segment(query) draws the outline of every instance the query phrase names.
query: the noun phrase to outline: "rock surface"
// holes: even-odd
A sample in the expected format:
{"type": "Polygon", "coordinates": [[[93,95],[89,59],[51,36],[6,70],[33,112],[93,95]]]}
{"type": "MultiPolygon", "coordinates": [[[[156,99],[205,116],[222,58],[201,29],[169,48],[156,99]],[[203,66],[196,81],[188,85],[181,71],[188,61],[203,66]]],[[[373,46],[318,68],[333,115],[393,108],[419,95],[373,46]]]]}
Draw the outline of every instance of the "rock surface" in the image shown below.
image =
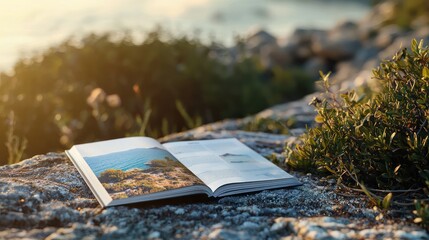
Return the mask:
{"type": "MultiPolygon", "coordinates": [[[[360,195],[348,196],[339,191],[335,181],[331,179],[318,179],[310,175],[292,172],[304,184],[298,187],[266,191],[217,199],[196,196],[138,205],[114,207],[106,209],[101,208],[77,171],[63,153],[49,153],[31,158],[14,165],[0,167],[0,239],[100,239],[232,239],[363,239],[374,238],[429,239],[429,235],[422,229],[412,223],[412,216],[406,213],[395,216],[386,215],[383,221],[376,221],[377,211],[372,208],[365,197],[360,195]]],[[[207,125],[190,131],[165,137],[160,141],[167,141],[235,137],[264,156],[281,155],[285,142],[294,140],[293,135],[280,135],[256,132],[248,132],[241,130],[245,122],[252,118],[239,120],[230,120],[207,125]]],[[[308,122],[315,112],[303,101],[276,106],[257,115],[272,118],[287,118],[294,117],[308,122]]]]}
{"type": "MultiPolygon", "coordinates": [[[[102,209],[76,169],[63,153],[50,153],[30,158],[17,164],[0,167],[0,239],[191,239],[387,239],[429,239],[427,231],[412,223],[414,217],[409,209],[395,209],[386,213],[380,221],[380,212],[374,210],[365,196],[347,192],[339,187],[333,179],[318,178],[298,172],[290,172],[302,182],[303,186],[214,199],[198,196],[127,206],[102,209]]],[[[277,65],[288,67],[301,63],[306,71],[312,72],[318,69],[334,71],[333,78],[343,90],[370,83],[369,69],[377,65],[382,59],[391,57],[400,45],[408,46],[413,37],[429,40],[429,27],[424,27],[406,32],[393,26],[381,28],[385,4],[377,7],[369,16],[358,23],[344,22],[330,30],[298,29],[283,43],[279,43],[274,36],[264,31],[257,32],[248,39],[247,48],[251,53],[259,56],[266,66],[277,65]]],[[[312,126],[315,113],[309,103],[316,93],[298,101],[274,106],[254,116],[238,120],[227,120],[207,125],[186,132],[170,135],[159,140],[165,142],[170,141],[235,137],[264,156],[282,158],[284,145],[296,140],[296,136],[304,132],[306,126],[312,126]],[[259,119],[294,120],[293,128],[285,135],[246,131],[246,124],[259,119]]],[[[225,61],[234,61],[239,58],[233,47],[225,61]]]]}
{"type": "MultiPolygon", "coordinates": [[[[337,89],[348,90],[364,85],[371,85],[371,75],[362,74],[362,71],[369,71],[378,66],[380,61],[390,59],[402,47],[410,48],[411,39],[423,40],[426,46],[429,42],[429,28],[426,20],[421,23],[412,24],[409,29],[404,29],[394,25],[387,25],[386,19],[391,19],[392,9],[396,3],[392,1],[388,1],[374,7],[372,11],[359,22],[345,21],[340,22],[331,29],[297,29],[287,37],[277,38],[262,29],[246,39],[245,44],[247,50],[246,54],[258,57],[262,65],[268,69],[278,67],[300,70],[310,77],[315,80],[319,79],[319,69],[326,73],[331,72],[331,83],[335,83],[337,89]]],[[[229,51],[234,52],[238,47],[234,47],[229,51]]],[[[371,90],[377,86],[370,86],[371,90]]]]}

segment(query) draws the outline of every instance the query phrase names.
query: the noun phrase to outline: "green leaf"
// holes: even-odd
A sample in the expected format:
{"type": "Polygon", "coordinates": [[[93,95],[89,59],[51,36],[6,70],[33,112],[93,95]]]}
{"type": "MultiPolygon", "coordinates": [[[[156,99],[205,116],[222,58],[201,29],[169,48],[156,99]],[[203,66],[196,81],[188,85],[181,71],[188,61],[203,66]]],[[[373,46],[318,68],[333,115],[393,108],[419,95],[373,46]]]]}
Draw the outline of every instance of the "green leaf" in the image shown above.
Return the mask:
{"type": "Polygon", "coordinates": [[[423,39],[421,39],[419,43],[418,48],[421,49],[423,48],[423,39]]]}
{"type": "Polygon", "coordinates": [[[358,183],[362,190],[375,205],[380,205],[380,199],[377,199],[379,198],[373,196],[369,190],[367,189],[363,183],[358,183]]]}
{"type": "Polygon", "coordinates": [[[425,78],[429,78],[429,69],[426,67],[424,67],[422,71],[422,76],[425,78]]]}
{"type": "Polygon", "coordinates": [[[327,166],[325,166],[323,167],[334,175],[336,174],[336,171],[335,171],[331,168],[327,166]]]}
{"type": "Polygon", "coordinates": [[[394,172],[396,175],[399,169],[400,169],[401,165],[397,165],[399,166],[395,167],[394,172]]]}
{"type": "Polygon", "coordinates": [[[413,52],[417,52],[417,40],[415,39],[413,39],[411,45],[411,49],[413,52]]]}
{"type": "Polygon", "coordinates": [[[315,117],[315,121],[318,123],[323,123],[324,122],[324,118],[320,115],[318,115],[315,117]]]}
{"type": "Polygon", "coordinates": [[[382,203],[382,208],[384,209],[388,209],[390,206],[391,201],[393,194],[391,193],[389,193],[383,198],[382,203]]]}
{"type": "Polygon", "coordinates": [[[395,132],[393,133],[392,133],[390,137],[390,141],[389,145],[391,145],[393,140],[396,135],[396,132],[395,132]]]}

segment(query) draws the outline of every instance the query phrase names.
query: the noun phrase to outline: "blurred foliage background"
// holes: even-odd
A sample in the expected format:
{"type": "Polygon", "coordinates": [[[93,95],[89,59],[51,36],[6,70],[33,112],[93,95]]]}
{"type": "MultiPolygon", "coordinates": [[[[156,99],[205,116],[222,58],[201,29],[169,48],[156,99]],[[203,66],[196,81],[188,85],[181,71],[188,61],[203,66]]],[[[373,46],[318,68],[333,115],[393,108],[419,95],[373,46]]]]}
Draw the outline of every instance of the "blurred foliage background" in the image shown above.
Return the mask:
{"type": "MultiPolygon", "coordinates": [[[[236,118],[255,113],[269,106],[297,99],[314,91],[314,73],[305,72],[300,64],[288,66],[266,66],[258,56],[250,56],[246,53],[244,40],[236,39],[234,51],[215,42],[203,44],[199,39],[182,36],[172,36],[161,29],[157,29],[147,34],[143,41],[138,42],[129,35],[122,33],[90,34],[80,39],[71,39],[63,42],[29,58],[19,60],[10,72],[0,72],[0,132],[0,161],[0,165],[15,162],[27,157],[52,151],[60,151],[79,143],[135,135],[144,135],[156,138],[211,122],[227,118],[236,118]]],[[[426,0],[373,0],[374,5],[381,3],[395,3],[385,5],[384,26],[395,25],[410,29],[413,24],[428,24],[429,6],[426,0]]]]}
{"type": "Polygon", "coordinates": [[[413,22],[424,23],[426,24],[428,21],[429,8],[429,4],[427,0],[373,0],[373,4],[388,3],[394,3],[390,5],[386,5],[385,9],[386,15],[385,13],[384,25],[394,24],[404,28],[408,28],[412,27],[413,22]]]}
{"type": "Polygon", "coordinates": [[[157,138],[164,135],[225,118],[235,118],[254,113],[274,104],[295,99],[313,91],[313,80],[299,69],[265,68],[254,58],[237,53],[237,59],[229,62],[222,58],[224,48],[218,44],[204,45],[197,39],[190,39],[186,37],[171,37],[160,29],[148,34],[143,42],[137,43],[127,35],[119,36],[111,34],[96,35],[91,34],[78,41],[66,41],[43,52],[30,59],[22,59],[15,64],[12,74],[0,73],[0,131],[9,134],[0,134],[0,142],[8,142],[6,146],[0,144],[0,164],[5,164],[9,153],[9,162],[14,162],[25,156],[66,149],[77,143],[135,135],[144,135],[157,138]]]}

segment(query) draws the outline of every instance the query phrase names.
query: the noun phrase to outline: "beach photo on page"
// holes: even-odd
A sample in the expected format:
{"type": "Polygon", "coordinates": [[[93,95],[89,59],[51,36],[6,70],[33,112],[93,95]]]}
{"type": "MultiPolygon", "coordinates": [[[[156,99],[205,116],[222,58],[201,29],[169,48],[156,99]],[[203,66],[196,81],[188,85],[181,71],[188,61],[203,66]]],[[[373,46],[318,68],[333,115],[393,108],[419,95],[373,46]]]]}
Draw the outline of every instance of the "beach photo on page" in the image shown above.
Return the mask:
{"type": "Polygon", "coordinates": [[[125,198],[163,191],[189,186],[197,184],[201,184],[200,180],[196,177],[179,162],[167,151],[156,147],[150,148],[136,148],[128,150],[84,158],[87,163],[104,187],[113,199],[125,198]]]}

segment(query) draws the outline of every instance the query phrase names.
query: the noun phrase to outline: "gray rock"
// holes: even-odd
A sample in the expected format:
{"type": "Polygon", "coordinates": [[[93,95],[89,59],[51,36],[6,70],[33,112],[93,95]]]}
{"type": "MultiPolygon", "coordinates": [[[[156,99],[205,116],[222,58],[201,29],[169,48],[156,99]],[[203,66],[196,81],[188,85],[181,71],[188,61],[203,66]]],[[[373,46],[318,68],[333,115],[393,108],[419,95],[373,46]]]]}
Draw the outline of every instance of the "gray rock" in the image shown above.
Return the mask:
{"type": "Polygon", "coordinates": [[[303,67],[305,71],[312,79],[316,80],[320,79],[319,71],[321,71],[325,73],[328,72],[329,68],[327,61],[324,59],[319,57],[315,57],[308,60],[308,61],[304,63],[304,67],[303,67]]]}
{"type": "Polygon", "coordinates": [[[298,220],[294,218],[279,218],[275,219],[275,223],[271,228],[272,231],[280,231],[285,228],[287,228],[295,234],[295,235],[304,239],[383,239],[387,238],[412,239],[428,239],[429,235],[424,231],[416,231],[404,226],[405,230],[393,230],[388,227],[379,229],[378,228],[366,229],[360,230],[360,224],[357,224],[347,219],[330,217],[314,217],[310,218],[303,218],[298,220]]]}
{"type": "MultiPolygon", "coordinates": [[[[0,238],[59,239],[79,239],[85,237],[89,239],[158,238],[172,238],[191,239],[200,238],[223,239],[266,239],[303,237],[314,238],[332,237],[342,238],[344,233],[348,239],[386,235],[383,230],[391,232],[392,236],[412,236],[427,237],[425,230],[409,223],[402,223],[402,219],[375,226],[374,218],[377,214],[367,205],[365,196],[357,196],[354,200],[337,194],[335,183],[327,185],[312,176],[293,172],[303,184],[299,187],[274,190],[221,198],[176,206],[175,199],[168,205],[123,206],[101,209],[91,192],[67,157],[59,152],[36,156],[14,165],[0,167],[0,238]],[[322,215],[329,216],[325,218],[314,217],[322,215]]],[[[282,154],[285,142],[294,140],[294,136],[251,132],[239,130],[243,120],[234,121],[230,120],[203,126],[193,130],[165,137],[163,141],[172,141],[180,139],[199,139],[229,137],[236,137],[263,155],[282,154]]],[[[306,115],[314,110],[308,106],[308,99],[274,107],[260,114],[270,116],[295,116],[306,115]]]]}
{"type": "Polygon", "coordinates": [[[394,25],[390,25],[385,27],[381,28],[376,38],[375,39],[375,46],[381,49],[385,48],[394,42],[395,39],[405,33],[404,32],[404,31],[399,28],[399,26],[394,25]]]}
{"type": "Polygon", "coordinates": [[[424,28],[428,26],[429,26],[429,17],[427,15],[423,15],[419,17],[418,17],[412,21],[411,26],[414,29],[419,29],[424,28]]]}
{"type": "Polygon", "coordinates": [[[253,53],[258,54],[260,51],[262,47],[270,45],[277,45],[277,39],[272,35],[266,31],[261,29],[255,32],[248,37],[245,44],[248,49],[253,53]]]}
{"type": "Polygon", "coordinates": [[[362,40],[370,40],[377,35],[380,28],[388,21],[393,18],[393,9],[396,3],[392,1],[384,1],[384,2],[373,7],[373,8],[359,23],[359,35],[362,40]]]}
{"type": "Polygon", "coordinates": [[[277,232],[282,230],[286,228],[287,224],[286,222],[282,221],[281,222],[277,222],[275,223],[271,226],[270,231],[272,231],[277,232]]]}
{"type": "Polygon", "coordinates": [[[259,228],[259,225],[256,223],[248,221],[244,222],[241,226],[241,228],[246,230],[246,229],[250,230],[254,230],[259,228]]]}
{"type": "Polygon", "coordinates": [[[150,239],[157,239],[161,237],[161,236],[160,232],[156,231],[152,232],[148,235],[149,240],[150,239]]]}
{"type": "Polygon", "coordinates": [[[310,29],[299,28],[295,29],[291,37],[291,39],[299,44],[304,45],[310,46],[312,41],[313,41],[315,36],[326,32],[325,30],[315,29],[310,29]]]}
{"type": "Polygon", "coordinates": [[[271,68],[276,65],[285,65],[289,62],[288,61],[282,51],[278,46],[277,44],[268,44],[261,46],[259,49],[259,58],[261,63],[264,68],[271,68]]]}
{"type": "Polygon", "coordinates": [[[425,232],[417,231],[412,231],[408,232],[399,230],[395,232],[393,237],[397,239],[414,239],[418,240],[429,239],[427,234],[423,233],[425,232]]]}
{"type": "Polygon", "coordinates": [[[233,230],[219,229],[215,229],[215,230],[211,232],[208,236],[208,239],[228,240],[255,239],[250,236],[242,232],[232,231],[233,230]]]}
{"type": "Polygon", "coordinates": [[[359,52],[357,52],[353,59],[353,64],[355,68],[360,69],[369,69],[364,65],[369,61],[375,59],[377,59],[378,55],[378,54],[381,50],[380,48],[372,45],[368,46],[366,46],[360,49],[359,52]]]}
{"type": "Polygon", "coordinates": [[[280,43],[281,48],[281,52],[284,54],[284,58],[289,57],[290,61],[304,61],[311,58],[315,56],[311,48],[313,41],[320,35],[325,35],[327,31],[316,29],[306,29],[298,28],[293,32],[291,36],[287,37],[282,43],[280,43]]]}
{"type": "Polygon", "coordinates": [[[361,87],[367,86],[368,87],[372,90],[376,90],[379,86],[376,79],[372,78],[372,72],[368,70],[362,70],[362,71],[358,73],[354,80],[349,82],[348,86],[343,86],[340,88],[345,89],[355,89],[361,87]]]}
{"type": "Polygon", "coordinates": [[[425,27],[417,30],[413,32],[409,33],[405,36],[397,37],[394,42],[387,47],[382,51],[378,54],[379,59],[383,60],[390,59],[394,56],[401,47],[410,49],[411,43],[414,38],[418,41],[423,40],[425,44],[429,44],[429,27],[425,27]]]}
{"type": "Polygon", "coordinates": [[[283,47],[279,47],[275,46],[276,47],[270,47],[274,50],[270,52],[269,53],[268,57],[271,59],[269,60],[274,66],[274,64],[278,66],[284,67],[288,67],[293,65],[295,64],[298,45],[296,45],[293,43],[288,43],[287,45],[283,47]]]}
{"type": "Polygon", "coordinates": [[[357,74],[359,73],[360,69],[356,68],[353,62],[354,61],[344,61],[342,62],[337,64],[336,69],[338,70],[331,77],[331,81],[335,83],[336,84],[332,87],[341,86],[339,89],[343,90],[350,89],[349,87],[352,87],[351,84],[353,84],[353,81],[357,74]],[[345,86],[349,86],[347,88],[343,87],[345,86]]]}
{"type": "Polygon", "coordinates": [[[185,212],[186,211],[182,208],[178,208],[174,213],[178,215],[183,215],[185,212]]]}
{"type": "Polygon", "coordinates": [[[346,60],[352,58],[355,54],[360,49],[361,45],[359,38],[359,36],[357,24],[350,22],[343,22],[325,34],[320,34],[315,36],[315,38],[312,42],[312,51],[318,56],[329,60],[336,61],[346,60]]]}

